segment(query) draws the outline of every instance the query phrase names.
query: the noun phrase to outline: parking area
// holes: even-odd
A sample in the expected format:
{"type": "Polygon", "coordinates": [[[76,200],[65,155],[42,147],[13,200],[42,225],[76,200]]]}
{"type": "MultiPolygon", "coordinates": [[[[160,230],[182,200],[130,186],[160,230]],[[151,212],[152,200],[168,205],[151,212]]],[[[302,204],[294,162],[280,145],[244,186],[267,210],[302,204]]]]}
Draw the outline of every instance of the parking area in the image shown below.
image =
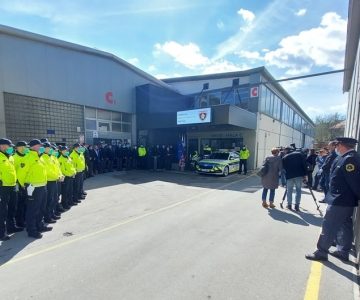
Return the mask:
{"type": "MultiPolygon", "coordinates": [[[[86,181],[88,196],[86,200],[63,215],[51,232],[45,234],[43,239],[35,241],[27,238],[24,233],[17,234],[9,242],[0,244],[0,265],[1,299],[107,299],[303,299],[308,290],[308,281],[311,276],[312,263],[304,259],[304,254],[314,249],[322,220],[308,191],[304,190],[300,213],[280,209],[279,204],[285,189],[279,188],[276,197],[276,209],[268,210],[261,207],[261,186],[258,176],[231,175],[227,177],[216,177],[191,173],[169,172],[131,171],[109,173],[97,176],[86,181]]],[[[345,264],[331,257],[329,262],[322,265],[318,288],[319,299],[354,299],[355,284],[357,279],[353,274],[353,263],[345,264]]]]}

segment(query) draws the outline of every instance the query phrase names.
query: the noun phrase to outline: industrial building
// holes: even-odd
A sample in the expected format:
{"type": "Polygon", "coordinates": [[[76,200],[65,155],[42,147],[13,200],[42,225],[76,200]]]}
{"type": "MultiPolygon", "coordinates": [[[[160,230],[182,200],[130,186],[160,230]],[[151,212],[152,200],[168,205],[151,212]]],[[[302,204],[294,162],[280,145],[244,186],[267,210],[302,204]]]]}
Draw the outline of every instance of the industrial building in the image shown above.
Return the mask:
{"type": "Polygon", "coordinates": [[[314,124],[297,103],[264,67],[243,71],[218,74],[184,77],[159,80],[110,53],[0,25],[0,136],[6,136],[15,141],[22,140],[29,140],[35,137],[46,137],[57,143],[72,143],[76,141],[91,143],[102,141],[109,143],[124,141],[134,144],[141,143],[147,145],[185,143],[188,153],[195,150],[201,151],[205,144],[215,149],[238,149],[245,144],[251,152],[249,167],[253,168],[260,165],[272,147],[283,146],[294,143],[299,147],[310,147],[313,141],[314,131],[314,124]]]}

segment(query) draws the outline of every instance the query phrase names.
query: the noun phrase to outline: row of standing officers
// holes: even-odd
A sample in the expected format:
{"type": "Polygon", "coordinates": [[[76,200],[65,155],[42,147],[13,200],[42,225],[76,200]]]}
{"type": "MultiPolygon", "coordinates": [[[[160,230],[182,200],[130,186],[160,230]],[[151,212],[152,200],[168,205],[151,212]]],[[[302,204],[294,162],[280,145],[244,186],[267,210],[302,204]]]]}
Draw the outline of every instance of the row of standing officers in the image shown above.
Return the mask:
{"type": "Polygon", "coordinates": [[[53,227],[46,225],[56,223],[62,213],[81,202],[87,196],[83,188],[84,172],[86,167],[84,155],[85,148],[78,144],[74,144],[71,153],[67,146],[57,146],[51,143],[46,139],[34,139],[28,143],[21,141],[14,145],[10,139],[2,138],[0,142],[0,240],[5,241],[11,239],[8,234],[21,231],[25,228],[30,238],[42,238],[42,232],[51,231],[53,227]],[[61,194],[61,203],[59,201],[61,194]]]}

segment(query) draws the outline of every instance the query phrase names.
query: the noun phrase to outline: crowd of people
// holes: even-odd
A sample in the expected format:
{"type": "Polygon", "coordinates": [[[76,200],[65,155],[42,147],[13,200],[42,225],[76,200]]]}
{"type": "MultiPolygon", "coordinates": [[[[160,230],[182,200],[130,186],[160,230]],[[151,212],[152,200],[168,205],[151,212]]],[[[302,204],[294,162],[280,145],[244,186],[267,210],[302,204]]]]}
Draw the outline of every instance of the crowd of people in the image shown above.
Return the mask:
{"type": "Polygon", "coordinates": [[[135,169],[171,169],[171,164],[178,161],[173,145],[156,145],[152,147],[136,146],[131,147],[129,143],[124,143],[113,145],[102,143],[91,145],[76,143],[70,148],[65,145],[58,145],[51,143],[46,139],[34,139],[29,142],[19,141],[14,145],[10,139],[2,138],[0,142],[0,241],[10,240],[10,234],[26,230],[29,237],[38,239],[42,237],[42,233],[53,229],[48,225],[54,223],[61,218],[61,214],[83,201],[87,194],[84,190],[83,183],[84,179],[102,173],[135,169]]]}
{"type": "MultiPolygon", "coordinates": [[[[337,155],[335,151],[336,141],[330,141],[327,147],[322,148],[316,152],[315,149],[297,149],[294,144],[286,147],[273,148],[271,152],[273,154],[265,158],[264,166],[268,164],[269,171],[266,175],[262,176],[262,183],[264,187],[262,201],[265,208],[269,207],[274,208],[274,202],[275,190],[279,185],[279,180],[283,187],[286,187],[287,193],[287,208],[292,210],[292,194],[295,187],[295,203],[294,210],[300,211],[301,192],[301,188],[303,184],[315,191],[321,191],[326,195],[329,189],[330,177],[330,168],[337,155]],[[266,203],[266,196],[269,189],[270,191],[270,203],[266,203]]],[[[325,204],[325,199],[318,201],[325,204]]]]}
{"type": "Polygon", "coordinates": [[[149,147],[145,147],[144,145],[136,146],[131,147],[129,143],[125,143],[114,145],[100,143],[93,145],[85,145],[85,149],[84,156],[88,167],[87,176],[90,177],[100,173],[136,169],[165,169],[170,170],[172,163],[176,162],[176,157],[174,147],[171,145],[157,145],[149,147]]]}
{"type": "Polygon", "coordinates": [[[275,191],[279,186],[279,181],[286,187],[287,201],[287,208],[292,210],[292,196],[294,187],[296,192],[294,209],[300,212],[301,190],[303,184],[313,190],[323,191],[324,199],[318,202],[326,203],[327,207],[322,226],[322,230],[317,243],[317,249],[312,253],[304,255],[306,259],[320,261],[327,261],[329,252],[333,256],[348,262],[353,240],[353,218],[354,208],[358,206],[358,202],[360,198],[360,157],[355,148],[358,141],[352,138],[344,137],[338,137],[334,141],[330,141],[327,147],[322,148],[317,152],[312,149],[296,149],[294,144],[283,149],[273,148],[270,156],[266,157],[263,165],[258,173],[261,177],[263,187],[262,204],[264,208],[274,208],[275,191]],[[267,194],[270,189],[269,204],[266,202],[267,194]],[[336,250],[329,250],[331,246],[336,246],[336,250]]]}
{"type": "Polygon", "coordinates": [[[42,233],[52,230],[51,225],[61,218],[61,214],[83,201],[87,194],[84,190],[83,184],[86,166],[84,154],[87,148],[76,142],[70,149],[64,145],[56,145],[51,143],[46,139],[34,139],[29,142],[19,141],[14,145],[10,139],[2,138],[0,142],[0,241],[10,240],[9,234],[26,230],[29,237],[37,239],[42,238],[42,233]]]}

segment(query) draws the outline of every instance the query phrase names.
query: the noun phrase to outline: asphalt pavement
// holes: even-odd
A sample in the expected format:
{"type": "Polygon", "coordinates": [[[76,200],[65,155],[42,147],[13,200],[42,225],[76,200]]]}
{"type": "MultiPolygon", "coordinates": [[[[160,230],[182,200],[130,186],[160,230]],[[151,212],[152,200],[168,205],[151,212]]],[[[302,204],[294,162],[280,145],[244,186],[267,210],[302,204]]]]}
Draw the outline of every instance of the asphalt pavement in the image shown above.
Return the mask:
{"type": "MultiPolygon", "coordinates": [[[[301,212],[290,211],[279,207],[284,190],[281,186],[276,193],[276,209],[264,209],[261,205],[261,186],[259,178],[255,175],[246,176],[235,174],[224,178],[190,173],[170,172],[130,171],[103,174],[86,180],[85,184],[88,194],[85,201],[64,214],[51,232],[45,233],[42,240],[29,239],[24,232],[13,235],[11,240],[0,244],[0,299],[166,299],[343,299],[358,299],[358,285],[354,262],[345,263],[330,256],[329,261],[322,264],[309,261],[304,258],[305,254],[314,250],[320,229],[322,219],[308,190],[303,189],[301,212]]],[[[321,193],[315,192],[316,198],[321,199],[321,193]]],[[[321,210],[325,211],[326,206],[321,203],[321,210]]]]}

